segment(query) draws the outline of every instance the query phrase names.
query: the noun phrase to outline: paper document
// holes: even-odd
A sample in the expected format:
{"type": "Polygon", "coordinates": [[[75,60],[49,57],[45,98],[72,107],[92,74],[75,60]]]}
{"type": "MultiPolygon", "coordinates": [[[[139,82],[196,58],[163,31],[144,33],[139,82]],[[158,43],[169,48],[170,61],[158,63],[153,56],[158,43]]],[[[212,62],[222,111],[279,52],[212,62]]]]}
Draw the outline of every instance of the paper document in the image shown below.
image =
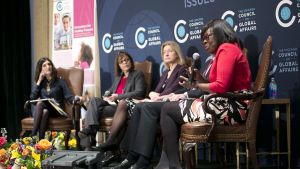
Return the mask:
{"type": "Polygon", "coordinates": [[[103,97],[103,100],[107,102],[111,105],[117,105],[117,102],[111,101],[106,97],[103,97]]]}
{"type": "Polygon", "coordinates": [[[31,100],[28,102],[32,103],[39,102],[48,101],[52,106],[52,107],[58,111],[58,114],[59,112],[62,116],[69,117],[68,113],[65,112],[59,105],[55,100],[56,99],[50,98],[46,98],[48,99],[41,99],[31,100]]]}

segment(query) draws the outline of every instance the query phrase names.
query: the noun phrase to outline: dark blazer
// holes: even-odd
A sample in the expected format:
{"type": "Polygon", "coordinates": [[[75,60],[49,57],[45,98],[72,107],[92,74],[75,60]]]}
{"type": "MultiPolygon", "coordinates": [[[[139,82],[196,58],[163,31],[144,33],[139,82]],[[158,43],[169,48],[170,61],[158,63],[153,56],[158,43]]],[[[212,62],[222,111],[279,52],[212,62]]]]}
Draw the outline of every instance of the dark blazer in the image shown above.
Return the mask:
{"type": "MultiPolygon", "coordinates": [[[[130,72],[127,78],[126,83],[124,89],[124,94],[119,94],[118,96],[118,100],[124,99],[127,98],[145,98],[146,86],[144,75],[141,71],[137,70],[133,70],[135,71],[130,72]]],[[[116,77],[113,83],[111,89],[110,87],[109,91],[111,94],[115,93],[117,89],[121,79],[121,76],[117,77],[116,77]]]]}
{"type": "Polygon", "coordinates": [[[35,84],[32,90],[30,95],[30,99],[33,100],[40,98],[40,99],[53,98],[54,98],[56,102],[58,102],[60,107],[63,108],[64,106],[64,99],[68,100],[69,103],[72,103],[74,99],[74,95],[71,92],[65,80],[61,78],[58,78],[54,81],[50,83],[50,87],[51,87],[49,92],[46,91],[47,81],[45,77],[44,79],[40,85],[37,85],[35,84]]]}
{"type": "Polygon", "coordinates": [[[167,77],[169,70],[164,71],[161,76],[160,79],[160,80],[155,90],[155,92],[160,93],[160,95],[166,95],[171,93],[177,91],[177,90],[183,88],[179,84],[180,79],[179,76],[187,76],[186,73],[186,67],[182,65],[177,64],[175,68],[169,78],[167,80],[167,77]],[[163,88],[164,83],[165,83],[165,87],[163,88]]]}

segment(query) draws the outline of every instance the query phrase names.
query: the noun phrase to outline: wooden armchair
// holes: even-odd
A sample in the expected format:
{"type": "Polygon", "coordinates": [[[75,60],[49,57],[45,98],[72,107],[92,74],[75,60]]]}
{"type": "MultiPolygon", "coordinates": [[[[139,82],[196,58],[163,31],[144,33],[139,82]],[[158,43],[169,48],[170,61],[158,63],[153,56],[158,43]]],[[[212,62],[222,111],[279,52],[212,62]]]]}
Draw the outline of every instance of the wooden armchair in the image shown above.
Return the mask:
{"type": "Polygon", "coordinates": [[[195,157],[193,153],[195,142],[232,142],[236,143],[237,168],[240,168],[239,163],[239,142],[246,142],[246,147],[247,165],[248,163],[249,155],[254,168],[259,168],[257,163],[256,148],[256,129],[261,105],[263,97],[264,91],[268,77],[269,67],[271,59],[272,47],[272,38],[273,37],[269,36],[263,47],[262,56],[257,75],[253,88],[254,94],[252,95],[244,95],[232,93],[219,94],[215,94],[205,99],[204,104],[204,110],[208,113],[212,114],[212,123],[199,122],[185,123],[181,128],[181,140],[183,144],[183,157],[186,164],[186,168],[195,168],[196,161],[195,157]],[[216,116],[215,112],[211,110],[208,106],[208,100],[215,97],[226,97],[231,99],[242,100],[251,100],[250,106],[247,119],[245,124],[237,126],[231,126],[217,125],[216,120],[216,116]]]}
{"type": "MultiPolygon", "coordinates": [[[[135,62],[135,69],[138,70],[142,71],[144,74],[146,84],[147,86],[146,93],[147,95],[150,91],[152,83],[152,62],[146,60],[142,62],[135,62]]],[[[112,124],[113,118],[114,117],[104,117],[106,118],[101,118],[100,122],[99,131],[102,132],[106,133],[110,131],[109,130],[112,124]]]]}
{"type": "MultiPolygon", "coordinates": [[[[53,131],[66,131],[65,146],[67,150],[68,148],[68,141],[70,137],[71,130],[75,129],[76,131],[76,138],[78,142],[78,138],[77,134],[79,130],[80,108],[80,106],[70,104],[66,101],[65,102],[64,111],[68,113],[69,117],[68,118],[64,117],[50,117],[49,120],[48,125],[48,129],[46,130],[53,131]]],[[[57,69],[58,73],[58,77],[62,77],[67,83],[71,91],[74,95],[82,95],[83,87],[84,74],[82,69],[76,68],[59,68],[57,69]]],[[[27,131],[31,131],[33,128],[33,124],[34,118],[32,117],[28,117],[21,120],[22,132],[21,130],[20,137],[22,138],[25,132],[27,131]]]]}

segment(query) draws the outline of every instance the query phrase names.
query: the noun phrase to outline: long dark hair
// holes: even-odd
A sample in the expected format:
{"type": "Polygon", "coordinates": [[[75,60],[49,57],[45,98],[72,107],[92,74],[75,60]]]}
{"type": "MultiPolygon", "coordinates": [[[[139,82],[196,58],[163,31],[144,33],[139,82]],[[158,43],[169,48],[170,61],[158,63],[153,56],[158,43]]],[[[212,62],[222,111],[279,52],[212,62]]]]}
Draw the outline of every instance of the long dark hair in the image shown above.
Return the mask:
{"type": "Polygon", "coordinates": [[[128,52],[124,51],[119,51],[116,56],[115,61],[115,76],[120,76],[122,75],[122,71],[119,65],[119,60],[123,60],[121,59],[126,56],[127,57],[129,58],[131,65],[131,67],[129,71],[131,72],[132,71],[135,69],[134,62],[132,57],[128,52]]]}
{"type": "Polygon", "coordinates": [[[216,19],[209,21],[203,28],[201,34],[201,39],[203,39],[203,37],[206,31],[211,28],[212,32],[214,36],[218,47],[222,44],[225,43],[233,43],[231,44],[237,43],[241,49],[243,49],[243,45],[242,42],[237,36],[235,32],[229,24],[225,21],[221,19],[216,19]]]}
{"type": "Polygon", "coordinates": [[[49,61],[52,66],[52,71],[51,75],[54,82],[57,78],[57,70],[54,65],[52,61],[48,58],[47,57],[43,57],[39,59],[36,66],[35,75],[35,82],[37,82],[39,78],[40,73],[42,70],[42,66],[44,62],[49,61]]]}
{"type": "Polygon", "coordinates": [[[86,61],[88,64],[90,66],[93,60],[93,56],[92,49],[90,46],[82,42],[81,47],[81,52],[80,50],[81,54],[80,61],[86,61]]]}

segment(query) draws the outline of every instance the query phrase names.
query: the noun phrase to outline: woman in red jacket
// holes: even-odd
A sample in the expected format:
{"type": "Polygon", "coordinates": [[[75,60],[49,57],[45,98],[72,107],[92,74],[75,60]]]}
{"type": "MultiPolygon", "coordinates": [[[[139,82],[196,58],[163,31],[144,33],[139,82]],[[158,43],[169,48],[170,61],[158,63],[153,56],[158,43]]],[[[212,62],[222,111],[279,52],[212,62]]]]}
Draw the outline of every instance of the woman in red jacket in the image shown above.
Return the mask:
{"type": "MultiPolygon", "coordinates": [[[[201,39],[206,51],[214,56],[211,65],[209,76],[208,78],[209,82],[204,82],[199,79],[196,79],[196,83],[190,84],[187,78],[181,78],[185,81],[179,84],[188,88],[196,88],[201,91],[212,93],[222,93],[231,91],[231,92],[251,89],[250,88],[251,82],[251,74],[248,61],[242,50],[242,46],[241,42],[232,29],[224,20],[218,19],[209,22],[202,28],[201,39]]],[[[209,120],[210,116],[203,111],[202,106],[202,99],[185,99],[190,96],[188,92],[184,94],[177,95],[170,99],[175,102],[166,103],[162,108],[160,123],[163,137],[163,149],[160,161],[156,168],[173,168],[175,169],[182,168],[180,163],[178,145],[179,147],[179,139],[180,127],[183,123],[196,121],[209,120]]],[[[242,123],[245,121],[246,115],[238,112],[234,112],[231,114],[223,114],[219,116],[219,122],[229,125],[242,123]]]]}

